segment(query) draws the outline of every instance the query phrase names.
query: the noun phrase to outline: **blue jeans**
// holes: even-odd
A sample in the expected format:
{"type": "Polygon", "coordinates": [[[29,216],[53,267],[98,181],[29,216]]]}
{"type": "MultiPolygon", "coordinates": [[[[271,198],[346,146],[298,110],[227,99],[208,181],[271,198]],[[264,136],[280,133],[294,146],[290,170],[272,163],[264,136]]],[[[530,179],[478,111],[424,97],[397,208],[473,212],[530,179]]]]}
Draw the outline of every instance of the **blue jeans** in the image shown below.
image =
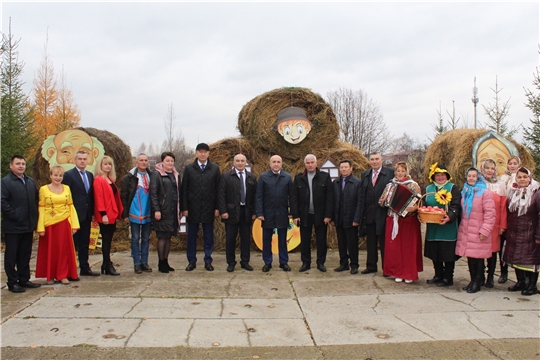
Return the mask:
{"type": "MultiPolygon", "coordinates": [[[[199,223],[189,223],[188,221],[187,227],[188,233],[188,237],[186,253],[187,259],[190,264],[197,262],[196,251],[196,245],[199,226],[199,223]]],[[[204,242],[204,262],[211,264],[213,260],[211,256],[214,246],[213,227],[213,223],[202,223],[203,234],[204,242]]]]}
{"type": "Polygon", "coordinates": [[[151,223],[139,224],[130,222],[131,236],[131,255],[133,259],[135,265],[148,264],[149,243],[149,239],[151,228],[151,223]]]}

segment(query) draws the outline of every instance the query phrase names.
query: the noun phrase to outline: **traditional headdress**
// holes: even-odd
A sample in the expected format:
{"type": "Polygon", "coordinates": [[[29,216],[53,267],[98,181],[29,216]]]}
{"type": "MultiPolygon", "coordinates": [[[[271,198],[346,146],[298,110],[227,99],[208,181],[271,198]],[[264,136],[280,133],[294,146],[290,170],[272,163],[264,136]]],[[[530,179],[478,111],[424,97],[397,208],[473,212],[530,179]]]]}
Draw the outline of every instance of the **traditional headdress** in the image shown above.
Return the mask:
{"type": "Polygon", "coordinates": [[[509,192],[508,197],[509,203],[508,208],[510,212],[514,212],[518,209],[518,217],[526,213],[530,205],[531,199],[534,193],[540,186],[540,184],[532,178],[532,175],[530,170],[524,167],[520,167],[517,172],[522,172],[528,174],[529,178],[529,183],[527,187],[520,188],[515,181],[512,188],[509,192]]]}
{"type": "Polygon", "coordinates": [[[436,173],[445,173],[446,176],[448,181],[452,180],[452,178],[450,174],[445,168],[446,167],[442,165],[440,166],[439,167],[438,162],[436,162],[430,166],[430,170],[429,175],[430,182],[432,182],[434,181],[434,177],[436,173]]]}
{"type": "Polygon", "coordinates": [[[473,185],[469,185],[466,181],[463,188],[461,193],[463,201],[463,209],[466,214],[467,218],[469,218],[473,205],[473,200],[474,196],[481,196],[487,188],[486,184],[478,169],[474,167],[471,167],[465,171],[465,177],[467,177],[469,171],[475,171],[479,174],[476,183],[473,185]]]}

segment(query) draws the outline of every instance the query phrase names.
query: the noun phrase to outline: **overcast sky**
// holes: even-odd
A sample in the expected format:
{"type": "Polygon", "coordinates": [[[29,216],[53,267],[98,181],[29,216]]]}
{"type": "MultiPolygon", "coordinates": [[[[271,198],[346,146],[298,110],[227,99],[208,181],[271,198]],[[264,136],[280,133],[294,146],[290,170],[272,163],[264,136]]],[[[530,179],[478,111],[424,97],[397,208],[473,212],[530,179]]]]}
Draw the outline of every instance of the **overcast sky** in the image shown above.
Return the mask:
{"type": "Polygon", "coordinates": [[[11,16],[13,36],[22,39],[19,48],[20,58],[25,64],[23,79],[30,94],[34,75],[42,60],[48,30],[48,53],[58,76],[63,68],[82,116],[81,126],[107,130],[116,134],[135,150],[141,142],[161,144],[165,137],[164,123],[168,105],[173,104],[178,128],[190,146],[194,148],[198,141],[210,143],[226,138],[241,136],[236,128],[238,114],[244,104],[260,94],[277,88],[293,86],[309,88],[325,97],[328,92],[341,88],[362,89],[379,105],[391,135],[399,136],[406,133],[423,141],[432,136],[440,103],[445,120],[454,100],[457,115],[472,128],[474,116],[472,97],[473,80],[476,76],[479,97],[478,118],[482,123],[486,118],[482,105],[493,103],[495,81],[497,75],[501,101],[511,100],[508,120],[511,126],[530,125],[531,112],[525,108],[524,87],[532,89],[533,76],[539,60],[539,3],[170,3],[40,3],[2,2],[2,31],[6,32],[11,16]]]}

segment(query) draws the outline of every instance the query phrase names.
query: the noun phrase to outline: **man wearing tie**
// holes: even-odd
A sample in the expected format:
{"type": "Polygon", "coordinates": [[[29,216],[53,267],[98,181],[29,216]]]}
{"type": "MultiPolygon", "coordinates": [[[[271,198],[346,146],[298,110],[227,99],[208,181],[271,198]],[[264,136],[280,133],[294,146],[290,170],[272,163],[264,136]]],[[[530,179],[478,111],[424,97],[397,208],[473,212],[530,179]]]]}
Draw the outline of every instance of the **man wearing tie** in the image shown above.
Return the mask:
{"type": "Polygon", "coordinates": [[[90,229],[94,211],[93,189],[92,185],[93,181],[93,174],[86,170],[88,155],[85,151],[78,151],[75,156],[75,167],[65,172],[62,183],[70,187],[74,206],[77,212],[80,226],[80,230],[73,235],[74,243],[78,253],[78,257],[81,276],[99,276],[99,272],[93,272],[90,268],[88,261],[88,252],[90,236],[90,229]]]}
{"type": "Polygon", "coordinates": [[[222,220],[225,224],[226,238],[226,260],[228,264],[227,271],[233,272],[236,264],[235,256],[236,240],[238,233],[240,234],[240,261],[241,267],[249,271],[253,271],[253,267],[249,264],[250,258],[250,246],[252,223],[255,218],[255,194],[257,181],[254,175],[250,172],[246,170],[246,157],[242,154],[237,154],[234,158],[233,162],[234,168],[223,173],[219,188],[218,199],[218,206],[222,220]]]}
{"type": "Polygon", "coordinates": [[[340,266],[333,270],[339,272],[345,271],[350,269],[350,274],[357,274],[359,266],[358,255],[359,252],[358,247],[359,242],[358,235],[358,228],[360,224],[362,212],[361,183],[359,179],[352,174],[353,169],[352,162],[346,159],[340,161],[339,165],[340,177],[334,180],[333,184],[334,194],[334,213],[332,217],[331,225],[336,227],[338,242],[338,247],[340,258],[340,266]]]}
{"type": "Polygon", "coordinates": [[[369,155],[369,161],[371,168],[362,173],[362,193],[364,202],[363,205],[364,209],[361,228],[360,229],[360,236],[367,236],[367,255],[366,268],[360,273],[365,274],[377,272],[378,254],[377,246],[379,246],[381,255],[381,269],[384,262],[385,229],[386,223],[387,209],[380,206],[378,202],[386,186],[394,178],[394,170],[390,168],[382,166],[382,158],[381,154],[376,152],[369,155]]]}

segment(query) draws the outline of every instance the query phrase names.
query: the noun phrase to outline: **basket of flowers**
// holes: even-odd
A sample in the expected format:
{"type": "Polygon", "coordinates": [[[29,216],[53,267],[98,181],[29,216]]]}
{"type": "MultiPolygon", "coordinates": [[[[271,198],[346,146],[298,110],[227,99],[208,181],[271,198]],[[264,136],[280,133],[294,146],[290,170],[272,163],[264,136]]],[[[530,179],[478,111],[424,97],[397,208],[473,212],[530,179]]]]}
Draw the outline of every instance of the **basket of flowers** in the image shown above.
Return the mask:
{"type": "Polygon", "coordinates": [[[452,198],[452,194],[443,189],[435,193],[427,193],[423,195],[421,200],[426,196],[430,194],[435,194],[435,198],[438,203],[445,206],[445,209],[437,206],[421,206],[418,210],[418,217],[420,222],[426,223],[430,223],[439,224],[446,215],[448,210],[448,205],[452,198]]]}

